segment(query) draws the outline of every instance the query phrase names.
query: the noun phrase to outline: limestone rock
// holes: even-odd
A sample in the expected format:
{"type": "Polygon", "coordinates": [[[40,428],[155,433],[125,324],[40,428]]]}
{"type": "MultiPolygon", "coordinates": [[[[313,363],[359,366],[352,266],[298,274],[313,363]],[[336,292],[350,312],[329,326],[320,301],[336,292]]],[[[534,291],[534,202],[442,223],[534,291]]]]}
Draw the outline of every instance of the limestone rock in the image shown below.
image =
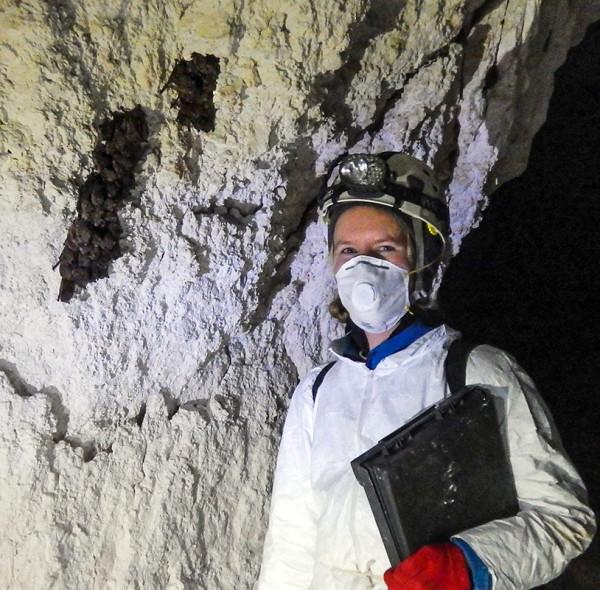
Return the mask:
{"type": "Polygon", "coordinates": [[[116,2],[31,0],[0,6],[0,329],[1,493],[0,588],[251,588],[258,571],[275,453],[288,395],[302,373],[325,356],[327,343],[338,329],[325,310],[332,290],[325,254],[323,229],[315,220],[315,198],[336,159],[346,152],[402,148],[430,162],[445,180],[452,213],[454,250],[475,223],[491,189],[523,170],[532,137],[542,122],[552,89],[552,74],[590,21],[600,17],[597,1],[581,5],[563,0],[409,0],[405,2],[306,0],[116,2]],[[69,303],[57,301],[61,276],[54,269],[76,212],[78,191],[92,171],[99,124],[111,113],[130,110],[140,104],[147,118],[149,150],[120,214],[122,255],[112,262],[107,275],[76,291],[69,303]],[[177,93],[168,82],[176,64],[195,55],[218,57],[219,71],[212,96],[215,120],[201,130],[179,123],[177,93]]]}

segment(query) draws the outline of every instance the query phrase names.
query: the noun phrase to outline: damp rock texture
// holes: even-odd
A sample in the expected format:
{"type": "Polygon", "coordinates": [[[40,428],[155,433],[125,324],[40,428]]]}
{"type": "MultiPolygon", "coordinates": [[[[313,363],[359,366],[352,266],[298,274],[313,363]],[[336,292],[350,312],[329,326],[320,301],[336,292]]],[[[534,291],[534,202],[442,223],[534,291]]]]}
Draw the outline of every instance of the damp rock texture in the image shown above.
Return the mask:
{"type": "Polygon", "coordinates": [[[0,528],[0,588],[131,588],[210,589],[251,588],[258,573],[275,454],[288,396],[300,376],[326,356],[327,342],[339,329],[326,314],[332,288],[324,251],[324,229],[316,222],[315,199],[335,161],[348,152],[405,149],[430,163],[443,179],[451,205],[454,250],[476,222],[489,192],[524,169],[533,136],[542,123],[552,88],[552,75],[590,22],[600,17],[597,2],[575,3],[564,0],[407,0],[402,2],[309,0],[135,1],[29,0],[0,6],[0,421],[0,528]],[[141,124],[134,142],[108,154],[106,148],[128,112],[141,124]],[[94,225],[97,215],[114,225],[94,225]],[[90,237],[78,226],[91,222],[90,237]]]}

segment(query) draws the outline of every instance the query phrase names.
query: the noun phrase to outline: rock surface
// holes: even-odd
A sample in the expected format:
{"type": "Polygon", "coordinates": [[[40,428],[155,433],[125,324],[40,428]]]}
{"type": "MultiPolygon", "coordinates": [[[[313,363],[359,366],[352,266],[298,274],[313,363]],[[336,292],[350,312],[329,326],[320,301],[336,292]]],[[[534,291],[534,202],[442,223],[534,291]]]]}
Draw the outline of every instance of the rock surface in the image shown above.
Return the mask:
{"type": "Polygon", "coordinates": [[[204,588],[212,590],[251,587],[258,571],[274,457],[288,395],[300,375],[325,357],[327,343],[338,329],[325,310],[332,290],[324,250],[324,228],[316,222],[315,197],[337,158],[348,152],[403,148],[430,162],[445,181],[451,206],[454,250],[475,223],[490,191],[524,169],[532,138],[543,121],[552,86],[552,74],[591,21],[600,17],[598,1],[580,5],[563,0],[409,0],[405,2],[308,0],[101,2],[30,0],[0,7],[0,334],[1,489],[0,588],[204,588]],[[76,212],[78,190],[94,170],[93,153],[100,123],[112,113],[131,110],[139,103],[147,116],[150,151],[137,170],[131,196],[119,212],[122,255],[113,262],[107,276],[79,289],[68,303],[57,301],[61,275],[54,269],[76,212]],[[213,95],[215,130],[203,131],[177,121],[182,100],[168,81],[177,63],[195,54],[219,58],[219,71],[213,95]]]}

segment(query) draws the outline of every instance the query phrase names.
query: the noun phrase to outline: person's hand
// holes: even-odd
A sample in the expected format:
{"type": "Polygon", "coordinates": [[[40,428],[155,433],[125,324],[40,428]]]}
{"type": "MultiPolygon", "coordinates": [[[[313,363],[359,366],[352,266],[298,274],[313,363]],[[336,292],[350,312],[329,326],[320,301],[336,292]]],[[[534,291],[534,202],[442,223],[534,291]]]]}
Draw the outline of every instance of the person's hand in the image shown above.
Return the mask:
{"type": "Polygon", "coordinates": [[[393,568],[386,571],[384,575],[385,582],[389,590],[471,590],[472,588],[468,566],[463,553],[460,548],[451,543],[424,546],[393,568]]]}

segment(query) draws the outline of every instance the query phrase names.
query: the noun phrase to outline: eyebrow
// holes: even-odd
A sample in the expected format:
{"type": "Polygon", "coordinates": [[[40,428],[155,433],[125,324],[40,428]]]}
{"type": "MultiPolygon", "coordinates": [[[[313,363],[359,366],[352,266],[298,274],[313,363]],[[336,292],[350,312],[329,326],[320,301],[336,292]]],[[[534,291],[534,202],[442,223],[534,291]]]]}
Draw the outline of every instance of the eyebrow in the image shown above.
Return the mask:
{"type": "MultiPolygon", "coordinates": [[[[379,244],[385,242],[393,242],[400,243],[403,241],[401,236],[395,236],[389,235],[385,237],[377,240],[373,244],[379,244]]],[[[355,245],[357,242],[350,240],[346,240],[342,241],[334,242],[334,248],[342,245],[346,246],[347,245],[355,245]]]]}

